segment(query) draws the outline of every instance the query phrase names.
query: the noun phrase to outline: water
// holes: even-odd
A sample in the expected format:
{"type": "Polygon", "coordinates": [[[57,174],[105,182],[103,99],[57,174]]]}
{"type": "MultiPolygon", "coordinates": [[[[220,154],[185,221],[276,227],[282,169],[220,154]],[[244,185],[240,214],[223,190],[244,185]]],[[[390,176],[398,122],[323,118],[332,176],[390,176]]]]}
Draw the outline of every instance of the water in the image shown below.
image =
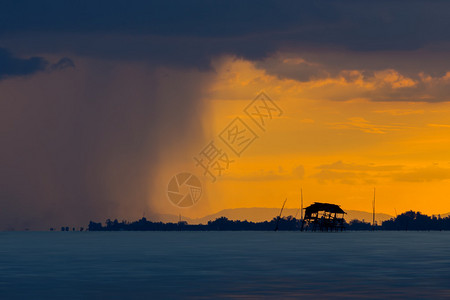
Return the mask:
{"type": "Polygon", "coordinates": [[[154,299],[251,298],[292,299],[306,297],[320,299],[335,297],[339,299],[428,298],[439,299],[450,298],[450,232],[354,232],[332,233],[268,232],[0,232],[0,299],[130,299],[139,298],[154,299]]]}

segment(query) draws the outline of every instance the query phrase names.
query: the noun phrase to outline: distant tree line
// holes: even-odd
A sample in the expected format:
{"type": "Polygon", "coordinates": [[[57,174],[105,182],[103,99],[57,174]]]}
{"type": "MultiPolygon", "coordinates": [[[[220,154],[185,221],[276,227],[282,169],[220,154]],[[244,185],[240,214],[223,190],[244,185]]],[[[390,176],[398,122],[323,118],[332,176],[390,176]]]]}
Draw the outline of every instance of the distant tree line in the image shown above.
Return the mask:
{"type": "Polygon", "coordinates": [[[400,215],[395,218],[389,220],[382,223],[382,229],[387,230],[450,230],[450,216],[444,218],[433,216],[431,217],[420,213],[420,212],[409,211],[400,215]]]}
{"type": "Polygon", "coordinates": [[[405,231],[410,230],[418,231],[441,230],[450,230],[450,217],[441,218],[440,216],[430,216],[417,212],[412,211],[408,211],[399,215],[395,218],[391,218],[390,220],[383,221],[381,225],[373,226],[369,223],[363,221],[355,220],[350,221],[347,229],[354,230],[401,230],[405,231]]]}
{"type": "Polygon", "coordinates": [[[173,223],[153,222],[146,219],[145,217],[137,221],[132,222],[113,220],[113,221],[109,219],[103,224],[90,221],[88,228],[89,231],[176,231],[180,230],[191,231],[238,231],[242,230],[261,231],[265,231],[274,230],[278,221],[278,230],[300,230],[301,224],[299,219],[296,219],[291,216],[278,219],[276,218],[270,221],[259,222],[243,221],[238,220],[234,221],[224,217],[220,217],[213,221],[210,221],[206,224],[191,225],[184,221],[183,222],[173,223]]]}
{"type": "MultiPolygon", "coordinates": [[[[133,222],[113,220],[108,219],[103,226],[103,223],[89,222],[88,231],[192,231],[243,231],[247,230],[256,231],[270,231],[276,228],[281,231],[297,231],[301,229],[301,220],[295,218],[291,216],[275,218],[270,221],[258,222],[231,220],[225,217],[218,218],[205,224],[192,225],[185,222],[172,223],[154,222],[150,221],[145,218],[133,222]]],[[[430,217],[419,212],[409,211],[399,215],[395,218],[382,222],[382,225],[373,226],[369,223],[358,220],[353,220],[345,224],[345,229],[358,231],[361,230],[450,230],[450,217],[442,218],[434,216],[430,217]]]]}

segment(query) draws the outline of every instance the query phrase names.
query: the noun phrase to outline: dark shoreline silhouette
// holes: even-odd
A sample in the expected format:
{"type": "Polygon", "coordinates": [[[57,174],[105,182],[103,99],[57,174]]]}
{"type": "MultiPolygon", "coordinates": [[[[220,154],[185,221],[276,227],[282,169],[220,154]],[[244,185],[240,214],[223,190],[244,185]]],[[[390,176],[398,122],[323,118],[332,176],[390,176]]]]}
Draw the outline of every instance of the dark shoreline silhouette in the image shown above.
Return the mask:
{"type": "MultiPolygon", "coordinates": [[[[302,221],[291,216],[279,218],[275,218],[270,221],[258,222],[235,220],[230,220],[225,217],[218,218],[205,224],[189,224],[185,221],[174,223],[153,222],[148,220],[144,217],[140,220],[131,222],[125,221],[112,220],[108,219],[104,224],[91,221],[88,226],[87,230],[92,231],[272,231],[276,228],[281,231],[300,231],[302,221]]],[[[345,222],[345,230],[357,231],[368,230],[390,230],[403,231],[407,230],[418,231],[432,231],[450,230],[450,216],[445,218],[424,215],[419,212],[409,211],[399,215],[395,218],[389,220],[383,221],[381,225],[374,226],[367,222],[359,220],[351,220],[349,223],[345,222]]]]}

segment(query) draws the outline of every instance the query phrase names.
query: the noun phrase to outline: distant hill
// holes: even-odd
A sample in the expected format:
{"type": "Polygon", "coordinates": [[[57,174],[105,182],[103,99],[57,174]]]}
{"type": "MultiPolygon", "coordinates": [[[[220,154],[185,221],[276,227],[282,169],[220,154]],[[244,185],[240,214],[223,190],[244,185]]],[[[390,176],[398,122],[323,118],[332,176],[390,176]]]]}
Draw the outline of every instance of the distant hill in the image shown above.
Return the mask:
{"type": "MultiPolygon", "coordinates": [[[[192,219],[182,216],[182,220],[186,221],[190,224],[205,224],[209,221],[214,220],[220,217],[225,217],[231,220],[246,220],[256,222],[270,221],[279,214],[281,208],[268,208],[254,207],[252,208],[247,208],[225,209],[213,214],[205,216],[201,218],[192,219]]],[[[347,210],[346,213],[345,218],[347,222],[354,219],[363,220],[370,223],[372,219],[372,213],[368,212],[353,210],[347,210]]],[[[173,222],[178,222],[179,216],[167,214],[151,217],[152,221],[173,222]]],[[[393,218],[393,216],[382,213],[376,213],[376,220],[379,225],[381,222],[393,218]]],[[[300,218],[300,212],[296,209],[284,209],[283,216],[288,216],[290,215],[295,216],[297,213],[297,218],[300,218]]]]}
{"type": "MultiPolygon", "coordinates": [[[[372,222],[372,213],[368,212],[361,211],[355,210],[346,210],[347,214],[345,218],[347,222],[354,219],[363,220],[366,222],[372,222]]],[[[388,214],[382,213],[376,213],[375,215],[375,219],[378,224],[380,224],[384,221],[385,221],[395,217],[393,216],[388,214]]]]}

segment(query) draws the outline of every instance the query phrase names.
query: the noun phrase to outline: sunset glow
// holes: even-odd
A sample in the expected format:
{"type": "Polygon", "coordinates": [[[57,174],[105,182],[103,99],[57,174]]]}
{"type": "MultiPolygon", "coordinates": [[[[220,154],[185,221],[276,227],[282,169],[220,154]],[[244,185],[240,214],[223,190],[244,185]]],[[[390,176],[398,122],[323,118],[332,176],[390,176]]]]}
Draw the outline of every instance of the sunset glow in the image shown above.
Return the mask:
{"type": "MultiPolygon", "coordinates": [[[[391,216],[409,210],[438,215],[449,214],[450,170],[450,42],[445,39],[447,17],[441,15],[446,9],[437,4],[428,10],[419,2],[407,8],[388,3],[370,8],[347,2],[342,5],[295,5],[292,11],[283,6],[284,17],[273,15],[271,6],[235,6],[203,7],[182,18],[159,20],[159,12],[173,16],[173,7],[164,5],[158,8],[145,4],[142,10],[130,5],[130,14],[142,17],[120,19],[106,14],[101,27],[98,19],[85,16],[86,25],[81,26],[76,17],[86,12],[80,5],[66,23],[49,15],[55,27],[34,27],[33,23],[13,23],[0,37],[0,82],[1,110],[4,133],[1,159],[4,167],[2,196],[4,208],[0,228],[44,228],[69,224],[80,226],[94,219],[135,219],[146,215],[160,221],[179,216],[198,218],[230,208],[261,207],[279,208],[286,197],[288,208],[298,208],[302,187],[306,205],[315,201],[336,203],[348,210],[372,211],[373,188],[377,191],[377,211],[391,216]],[[168,184],[178,173],[194,173],[203,185],[189,205],[177,206],[168,196],[168,184]],[[199,153],[213,141],[232,161],[214,181],[200,166],[199,153]],[[263,129],[244,111],[263,90],[283,112],[272,115],[263,129]],[[239,156],[223,142],[224,129],[236,123],[255,131],[239,142],[252,141],[239,156]],[[414,28],[412,20],[424,11],[431,11],[414,28]],[[251,18],[255,22],[249,22],[248,11],[260,11],[251,18]],[[208,26],[199,26],[187,20],[200,20],[208,26]]],[[[121,15],[124,9],[116,2],[111,9],[121,15]]]]}
{"type": "MultiPolygon", "coordinates": [[[[204,113],[205,140],[216,137],[233,118],[240,116],[252,123],[241,110],[263,89],[282,107],[284,114],[272,122],[266,132],[260,132],[260,136],[216,183],[211,183],[207,176],[203,178],[206,185],[206,202],[199,202],[195,207],[179,211],[193,217],[227,208],[252,207],[279,207],[284,198],[288,198],[287,207],[299,208],[300,187],[304,190],[306,204],[316,201],[327,201],[341,204],[344,208],[366,211],[372,210],[373,187],[377,187],[377,210],[391,215],[411,209],[430,214],[440,214],[450,211],[448,197],[450,190],[448,183],[450,176],[450,122],[448,116],[450,109],[448,102],[431,102],[418,101],[414,98],[397,101],[390,99],[393,93],[422,97],[419,90],[416,95],[412,90],[419,85],[426,85],[426,94],[439,94],[441,89],[448,88],[448,73],[438,78],[417,74],[416,80],[403,75],[400,71],[389,69],[374,72],[373,76],[365,78],[360,70],[340,70],[337,74],[301,82],[291,79],[281,79],[250,62],[243,60],[228,58],[216,62],[217,73],[207,90],[204,102],[210,108],[204,113]]],[[[290,60],[284,59],[281,64],[303,63],[304,59],[290,60]]],[[[176,208],[166,207],[167,212],[179,212],[176,208]]]]}

